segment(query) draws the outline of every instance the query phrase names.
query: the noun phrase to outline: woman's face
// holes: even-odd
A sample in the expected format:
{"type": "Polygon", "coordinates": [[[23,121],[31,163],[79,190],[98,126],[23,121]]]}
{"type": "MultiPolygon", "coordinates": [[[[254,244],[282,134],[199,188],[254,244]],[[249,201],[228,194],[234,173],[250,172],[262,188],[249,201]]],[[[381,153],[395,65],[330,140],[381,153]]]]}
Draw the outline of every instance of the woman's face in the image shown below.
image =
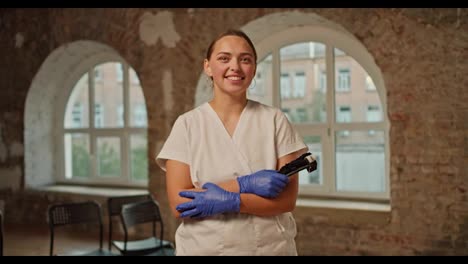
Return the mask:
{"type": "Polygon", "coordinates": [[[205,59],[204,66],[205,73],[213,79],[214,88],[226,93],[237,95],[240,94],[245,93],[255,75],[256,65],[253,51],[246,40],[238,36],[225,36],[217,41],[214,46],[213,51],[209,60],[205,59]]]}

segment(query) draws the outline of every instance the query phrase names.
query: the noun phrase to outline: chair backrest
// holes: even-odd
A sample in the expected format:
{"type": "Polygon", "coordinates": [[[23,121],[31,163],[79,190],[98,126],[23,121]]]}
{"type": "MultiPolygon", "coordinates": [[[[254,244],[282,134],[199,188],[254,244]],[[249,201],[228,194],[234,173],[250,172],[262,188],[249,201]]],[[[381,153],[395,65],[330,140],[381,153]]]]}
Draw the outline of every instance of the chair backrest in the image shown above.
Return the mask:
{"type": "Polygon", "coordinates": [[[3,224],[4,206],[4,201],[2,200],[0,200],[0,256],[3,256],[3,224]]]}
{"type": "Polygon", "coordinates": [[[156,224],[159,224],[160,228],[160,232],[159,237],[161,244],[160,246],[162,247],[163,239],[164,228],[162,219],[158,203],[154,200],[147,200],[144,201],[128,204],[122,206],[121,214],[120,214],[124,229],[124,239],[125,247],[128,240],[128,234],[130,229],[138,225],[148,223],[152,223],[152,236],[156,237],[156,224]]]}
{"type": "MultiPolygon", "coordinates": [[[[126,204],[133,203],[141,201],[151,200],[152,196],[149,194],[145,194],[141,195],[132,195],[124,196],[110,197],[107,201],[109,226],[108,243],[108,247],[110,251],[112,247],[113,223],[113,217],[120,216],[121,211],[122,210],[122,206],[126,204]]],[[[120,217],[118,218],[120,221],[120,217]]]]}
{"type": "Polygon", "coordinates": [[[99,249],[102,249],[103,245],[103,232],[102,213],[100,205],[94,201],[89,201],[85,202],[81,202],[67,203],[57,204],[49,206],[48,211],[48,220],[50,232],[50,255],[53,256],[54,236],[54,229],[59,226],[63,226],[77,224],[97,224],[99,227],[99,249]]]}

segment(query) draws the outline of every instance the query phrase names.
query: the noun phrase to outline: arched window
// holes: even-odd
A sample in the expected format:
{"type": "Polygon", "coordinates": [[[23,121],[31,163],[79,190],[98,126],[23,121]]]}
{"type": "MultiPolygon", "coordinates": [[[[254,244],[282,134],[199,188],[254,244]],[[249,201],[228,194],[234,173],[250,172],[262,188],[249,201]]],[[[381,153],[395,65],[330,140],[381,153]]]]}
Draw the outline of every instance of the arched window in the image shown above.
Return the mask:
{"type": "Polygon", "coordinates": [[[389,199],[388,122],[386,114],[385,91],[378,69],[365,48],[356,39],[335,30],[320,26],[302,26],[291,28],[272,34],[261,40],[256,45],[259,58],[256,79],[260,79],[252,90],[248,90],[248,97],[266,104],[278,107],[284,112],[303,137],[311,152],[317,156],[319,165],[317,170],[311,173],[304,171],[300,173],[300,194],[333,197],[389,199]]]}
{"type": "Polygon", "coordinates": [[[83,71],[72,74],[66,86],[70,87],[70,94],[63,104],[64,110],[59,117],[60,135],[57,139],[61,158],[57,182],[63,182],[131,186],[146,186],[148,178],[147,137],[147,118],[146,105],[141,85],[135,71],[125,62],[119,60],[113,61],[106,60],[94,63],[83,71]]]}

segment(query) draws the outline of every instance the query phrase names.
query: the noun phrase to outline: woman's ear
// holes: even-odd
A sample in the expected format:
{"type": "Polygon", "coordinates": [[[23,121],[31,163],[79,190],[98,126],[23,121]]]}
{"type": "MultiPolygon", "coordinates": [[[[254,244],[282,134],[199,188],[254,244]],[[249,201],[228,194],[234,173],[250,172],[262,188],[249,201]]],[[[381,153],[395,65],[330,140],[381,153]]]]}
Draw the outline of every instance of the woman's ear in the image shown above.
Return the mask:
{"type": "Polygon", "coordinates": [[[204,59],[204,72],[210,77],[212,77],[211,66],[210,68],[209,61],[206,59],[204,59]]]}

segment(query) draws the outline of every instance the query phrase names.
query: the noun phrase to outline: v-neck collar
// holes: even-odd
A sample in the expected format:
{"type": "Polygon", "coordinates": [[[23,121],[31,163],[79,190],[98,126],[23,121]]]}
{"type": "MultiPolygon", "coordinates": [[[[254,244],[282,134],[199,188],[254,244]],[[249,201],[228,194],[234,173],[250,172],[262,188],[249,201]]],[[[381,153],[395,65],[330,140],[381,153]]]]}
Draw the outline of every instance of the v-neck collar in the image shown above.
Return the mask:
{"type": "Polygon", "coordinates": [[[247,102],[244,108],[241,113],[238,121],[233,132],[232,136],[231,136],[218,115],[211,105],[207,102],[205,103],[206,105],[206,109],[207,107],[216,121],[218,125],[224,132],[227,137],[231,140],[235,141],[235,140],[237,136],[236,136],[239,132],[242,129],[243,125],[244,116],[250,104],[250,100],[247,100],[247,102]]]}

